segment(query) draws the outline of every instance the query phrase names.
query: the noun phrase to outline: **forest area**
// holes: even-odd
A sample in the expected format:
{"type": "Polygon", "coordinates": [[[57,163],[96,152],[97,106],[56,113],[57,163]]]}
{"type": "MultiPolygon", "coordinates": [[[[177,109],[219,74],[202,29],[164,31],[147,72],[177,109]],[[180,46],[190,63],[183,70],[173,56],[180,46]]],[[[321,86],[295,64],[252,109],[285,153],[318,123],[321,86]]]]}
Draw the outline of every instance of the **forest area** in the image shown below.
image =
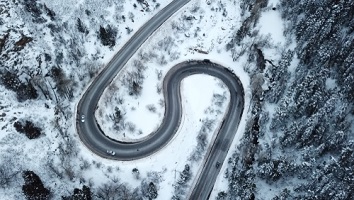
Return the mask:
{"type": "MultiPolygon", "coordinates": [[[[263,57],[261,51],[263,44],[254,43],[253,50],[249,54],[249,60],[255,63],[257,69],[251,72],[251,80],[253,87],[251,109],[252,117],[248,120],[246,130],[240,146],[229,161],[229,167],[226,175],[229,181],[229,192],[219,192],[218,199],[344,199],[354,199],[354,176],[353,172],[354,156],[353,152],[354,146],[354,24],[354,2],[347,0],[300,1],[282,0],[280,4],[272,10],[279,10],[283,19],[287,23],[284,33],[286,38],[290,41],[294,38],[297,46],[292,50],[284,50],[280,60],[275,62],[263,57]],[[265,79],[269,81],[269,87],[263,91],[259,86],[265,79]],[[269,104],[276,109],[272,112],[268,110],[269,104]],[[296,59],[294,70],[289,70],[296,59]]],[[[251,13],[237,32],[229,45],[233,48],[240,48],[240,41],[247,35],[252,35],[252,30],[244,24],[251,23],[256,23],[257,15],[254,11],[254,6],[261,1],[242,1],[243,11],[251,13]]]]}

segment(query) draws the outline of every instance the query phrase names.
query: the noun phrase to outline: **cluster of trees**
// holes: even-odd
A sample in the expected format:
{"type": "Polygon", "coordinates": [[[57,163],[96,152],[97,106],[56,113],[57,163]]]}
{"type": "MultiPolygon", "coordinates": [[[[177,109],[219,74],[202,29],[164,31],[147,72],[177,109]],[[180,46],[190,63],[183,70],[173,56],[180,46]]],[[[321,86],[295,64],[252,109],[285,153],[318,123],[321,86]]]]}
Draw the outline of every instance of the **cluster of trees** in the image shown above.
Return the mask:
{"type": "MultiPolygon", "coordinates": [[[[112,116],[112,120],[113,120],[115,125],[121,124],[120,123],[123,118],[123,115],[120,109],[116,106],[115,109],[115,111],[113,115],[112,116]]],[[[121,129],[119,127],[118,126],[117,130],[121,129]]]]}
{"type": "Polygon", "coordinates": [[[300,5],[294,1],[282,2],[282,14],[285,19],[291,20],[291,25],[287,30],[295,32],[295,36],[298,44],[296,50],[301,61],[300,64],[313,71],[319,68],[326,68],[329,74],[327,75],[337,80],[338,84],[342,89],[341,93],[350,100],[353,100],[353,88],[349,87],[353,82],[353,49],[354,45],[353,38],[353,26],[354,22],[353,17],[353,2],[345,0],[341,1],[327,1],[318,2],[306,2],[302,1],[300,5]],[[301,19],[297,14],[301,13],[305,16],[301,19]]]}
{"type": "Polygon", "coordinates": [[[73,93],[74,85],[73,80],[66,76],[65,72],[63,70],[60,66],[56,67],[52,67],[50,75],[56,84],[56,90],[61,97],[65,97],[69,99],[72,99],[73,97],[73,93]]]}
{"type": "Polygon", "coordinates": [[[189,158],[190,161],[196,162],[200,161],[203,157],[203,152],[204,154],[207,148],[207,140],[208,134],[210,134],[215,123],[215,120],[206,118],[206,119],[203,120],[201,129],[200,129],[198,134],[196,138],[197,140],[197,145],[189,158]]]}
{"type": "Polygon", "coordinates": [[[172,198],[174,200],[178,200],[183,199],[182,197],[184,196],[186,191],[188,188],[188,183],[190,180],[192,175],[190,170],[190,166],[187,164],[186,164],[182,172],[180,172],[178,181],[177,182],[174,186],[175,192],[174,190],[174,194],[172,198]]]}
{"type": "Polygon", "coordinates": [[[245,1],[243,0],[239,2],[242,10],[241,15],[241,17],[245,18],[242,23],[241,27],[239,28],[235,34],[234,38],[227,44],[227,49],[231,49],[235,47],[236,45],[238,46],[240,45],[242,40],[247,36],[252,36],[252,29],[256,23],[257,23],[260,16],[261,10],[263,8],[267,6],[268,2],[268,0],[259,0],[245,1]],[[245,11],[249,11],[250,15],[245,16],[245,11]]]}
{"type": "MultiPolygon", "coordinates": [[[[16,92],[17,97],[20,102],[40,97],[41,91],[45,98],[51,100],[55,98],[57,102],[59,101],[56,92],[65,98],[73,98],[73,77],[68,77],[64,76],[60,65],[64,63],[64,55],[62,51],[56,52],[56,56],[54,56],[45,52],[45,48],[37,52],[36,53],[34,62],[29,61],[30,59],[26,58],[28,49],[23,49],[29,43],[40,43],[42,33],[38,34],[36,31],[30,36],[23,35],[21,31],[15,29],[9,29],[5,37],[1,41],[2,57],[0,64],[5,67],[0,72],[0,82],[8,89],[16,92]],[[47,73],[50,64],[56,61],[51,71],[53,73],[47,73]],[[52,84],[50,79],[47,79],[51,75],[57,85],[52,84]],[[21,37],[19,40],[13,41],[17,36],[20,31],[21,37]],[[51,60],[53,56],[55,59],[51,60]]],[[[32,20],[31,24],[37,28],[42,30],[48,27],[51,31],[51,35],[54,36],[61,29],[61,25],[56,17],[55,12],[48,8],[46,5],[36,1],[23,0],[23,1],[18,2],[22,4],[23,9],[19,12],[17,14],[24,19],[28,20],[32,20]]],[[[66,45],[62,36],[58,35],[57,42],[66,45]]],[[[72,54],[74,58],[79,56],[75,54],[72,54]]],[[[64,28],[68,25],[64,23],[64,28]]]]}
{"type": "Polygon", "coordinates": [[[156,199],[158,195],[158,193],[156,185],[152,182],[142,181],[141,186],[142,195],[145,197],[147,197],[149,200],[156,199]]]}
{"type": "MultiPolygon", "coordinates": [[[[13,42],[13,37],[17,37],[21,31],[21,27],[12,27],[5,36],[0,35],[0,65],[4,66],[0,71],[0,83],[10,90],[15,91],[20,102],[32,99],[39,99],[44,96],[47,100],[56,100],[57,105],[55,115],[51,122],[57,130],[58,148],[52,153],[59,158],[49,157],[47,163],[43,163],[43,168],[51,178],[57,178],[61,182],[74,181],[79,179],[82,184],[87,182],[82,176],[82,171],[91,167],[91,163],[77,159],[78,151],[76,144],[67,128],[66,121],[67,117],[72,115],[71,108],[67,103],[77,94],[74,90],[79,80],[83,82],[88,77],[92,77],[100,66],[96,61],[103,56],[98,48],[89,58],[83,44],[87,38],[98,38],[98,42],[108,47],[114,47],[119,37],[118,30],[102,17],[95,19],[94,12],[101,9],[99,7],[92,9],[84,9],[85,14],[77,14],[73,21],[65,21],[56,15],[61,13],[55,13],[44,4],[36,0],[21,0],[10,3],[4,2],[10,6],[3,9],[6,13],[13,6],[18,17],[23,19],[31,35],[18,38],[13,42]],[[36,58],[28,56],[28,51],[34,51],[36,58]],[[45,34],[46,40],[42,39],[45,34]]],[[[158,195],[158,183],[146,178],[140,188],[129,188],[126,183],[114,182],[92,188],[92,183],[88,183],[89,187],[75,188],[71,196],[61,197],[65,199],[89,199],[93,198],[104,199],[155,199],[158,195]]],[[[22,175],[24,179],[23,192],[27,199],[51,199],[57,193],[56,188],[47,188],[40,178],[32,171],[24,171],[22,175]]],[[[5,189],[15,187],[23,169],[17,169],[15,163],[9,164],[1,155],[0,168],[0,187],[5,189]]],[[[129,78],[129,87],[132,95],[140,95],[143,78],[142,74],[144,59],[137,63],[136,70],[129,78]]],[[[30,121],[23,121],[19,120],[13,124],[18,131],[26,134],[30,139],[38,137],[42,131],[30,121]]],[[[114,114],[116,121],[122,121],[122,114],[118,108],[114,114]]],[[[128,13],[127,18],[134,20],[134,13],[128,13]]],[[[119,9],[122,9],[121,2],[117,2],[119,9]]],[[[102,163],[97,163],[95,167],[100,168],[102,163]]],[[[2,18],[0,24],[7,21],[2,18]]],[[[65,195],[65,191],[58,192],[65,195]]],[[[105,9],[106,5],[101,7],[105,9]]]]}
{"type": "Polygon", "coordinates": [[[78,31],[85,34],[86,36],[89,32],[89,31],[85,24],[84,24],[80,18],[77,18],[77,24],[76,24],[78,31]]]}
{"type": "MultiPolygon", "coordinates": [[[[160,182],[155,177],[154,173],[148,173],[148,178],[143,179],[141,183],[141,187],[133,188],[135,189],[130,188],[127,184],[119,182],[116,178],[111,181],[107,182],[96,188],[92,190],[89,186],[83,185],[81,190],[79,187],[74,189],[72,194],[68,196],[62,196],[61,198],[64,200],[81,200],[102,199],[133,200],[137,200],[150,199],[148,200],[156,199],[158,195],[158,188],[155,182],[160,182]]],[[[28,170],[22,172],[22,176],[24,180],[24,185],[22,186],[22,190],[25,196],[29,200],[43,200],[50,199],[53,197],[51,189],[46,188],[38,175],[32,171],[28,170]]],[[[2,179],[0,183],[4,182],[2,179]]],[[[15,176],[19,173],[17,173],[13,176],[15,176]]],[[[2,187],[5,185],[0,185],[2,187]]]]}
{"type": "Polygon", "coordinates": [[[17,131],[24,134],[30,139],[34,139],[38,138],[41,134],[41,130],[40,128],[35,126],[31,121],[26,120],[25,122],[17,121],[14,124],[14,126],[16,130],[17,131]]]}
{"type": "Polygon", "coordinates": [[[99,187],[95,195],[98,199],[106,200],[107,199],[127,200],[140,200],[141,198],[138,188],[136,188],[133,190],[130,188],[125,184],[118,182],[108,182],[99,187]]]}
{"type": "Polygon", "coordinates": [[[50,9],[44,4],[37,2],[37,0],[24,0],[23,3],[24,7],[27,12],[31,13],[32,19],[33,22],[38,23],[43,23],[47,22],[46,18],[42,15],[48,16],[51,20],[54,20],[56,15],[54,11],[50,9]]]}
{"type": "Polygon", "coordinates": [[[107,25],[107,27],[100,26],[99,33],[99,38],[104,46],[114,47],[116,43],[117,30],[113,28],[109,25],[107,25]]]}
{"type": "Polygon", "coordinates": [[[39,176],[32,171],[31,171],[27,170],[29,171],[24,171],[22,174],[22,176],[25,182],[23,186],[22,185],[22,190],[24,194],[28,200],[38,200],[36,199],[44,200],[49,199],[51,195],[50,190],[44,187],[44,185],[41,180],[39,176]]]}
{"type": "MultiPolygon", "coordinates": [[[[149,178],[142,180],[140,189],[139,187],[134,189],[130,188],[127,184],[122,183],[117,180],[107,182],[96,188],[92,191],[89,186],[83,185],[82,189],[78,188],[75,188],[72,195],[66,196],[62,196],[62,199],[67,200],[90,200],[93,198],[101,199],[134,200],[141,200],[145,197],[150,200],[157,198],[158,194],[158,190],[156,185],[153,181],[148,181],[149,178]]],[[[30,200],[41,199],[39,200],[51,199],[52,195],[51,190],[45,187],[42,181],[38,175],[32,171],[26,170],[28,171],[23,171],[22,176],[25,182],[23,186],[22,185],[22,190],[27,199],[30,200]]]]}
{"type": "Polygon", "coordinates": [[[353,103],[354,65],[354,2],[345,0],[303,1],[282,1],[278,8],[285,20],[289,21],[284,32],[288,40],[295,36],[297,44],[296,49],[284,51],[279,61],[270,61],[264,58],[265,64],[264,70],[260,57],[251,60],[257,68],[250,72],[253,94],[251,111],[252,115],[249,120],[240,146],[229,162],[230,166],[227,172],[229,183],[228,197],[237,197],[241,199],[254,199],[259,197],[263,187],[276,187],[280,189],[271,199],[350,199],[354,198],[353,186],[354,178],[352,171],[354,157],[353,150],[353,123],[354,107],[353,103]],[[276,106],[274,115],[270,115],[265,107],[271,104],[276,106]],[[294,58],[298,58],[298,63],[292,71],[290,66],[294,58]],[[259,87],[266,79],[268,88],[259,87]],[[336,81],[329,86],[328,79],[336,81]]]}
{"type": "Polygon", "coordinates": [[[73,194],[74,195],[62,197],[62,200],[91,200],[92,198],[92,191],[91,193],[90,187],[86,186],[87,185],[83,185],[82,189],[76,188],[74,189],[73,194]]]}
{"type": "MultiPolygon", "coordinates": [[[[198,133],[196,138],[197,142],[197,144],[190,156],[188,160],[194,162],[198,162],[203,158],[203,154],[204,154],[208,146],[207,147],[208,139],[208,135],[211,135],[214,127],[215,127],[216,123],[215,124],[216,117],[221,117],[220,115],[225,114],[218,108],[221,108],[226,101],[227,100],[226,93],[225,91],[222,95],[217,93],[213,94],[212,103],[212,105],[208,107],[205,111],[205,114],[214,114],[216,113],[215,117],[211,118],[206,117],[206,118],[199,120],[203,123],[198,133]]],[[[221,84],[220,82],[220,87],[225,87],[222,82],[221,84]]]]}
{"type": "Polygon", "coordinates": [[[65,141],[59,143],[57,150],[58,152],[59,162],[55,163],[53,160],[49,160],[48,164],[47,164],[49,169],[53,172],[60,178],[64,178],[64,177],[72,181],[73,180],[81,175],[82,171],[81,171],[79,166],[74,161],[78,154],[78,148],[75,143],[74,139],[67,135],[67,130],[61,130],[66,132],[64,133],[65,141]]]}
{"type": "MultiPolygon", "coordinates": [[[[255,104],[252,108],[251,112],[251,116],[247,122],[246,127],[243,138],[241,140],[241,145],[239,145],[237,150],[232,156],[229,160],[229,167],[226,172],[226,176],[229,181],[229,191],[227,195],[229,197],[237,197],[240,199],[255,199],[256,184],[255,183],[256,174],[253,167],[257,164],[256,158],[256,154],[258,150],[259,146],[259,137],[262,133],[260,125],[260,119],[261,113],[260,100],[254,97],[255,104]]],[[[226,196],[225,194],[222,196],[226,196]]]]}
{"type": "Polygon", "coordinates": [[[13,71],[1,70],[0,73],[0,81],[5,87],[5,88],[13,91],[16,92],[18,101],[22,102],[29,99],[36,99],[38,96],[37,90],[34,87],[32,83],[28,79],[25,81],[20,80],[19,76],[17,71],[13,71]]]}
{"type": "Polygon", "coordinates": [[[139,96],[141,93],[143,83],[145,78],[144,73],[145,69],[146,71],[146,65],[145,67],[141,60],[134,60],[133,63],[133,67],[134,67],[132,71],[127,72],[123,79],[122,84],[128,87],[128,94],[132,96],[139,96]]]}
{"type": "MultiPolygon", "coordinates": [[[[129,200],[137,200],[150,199],[148,200],[156,199],[158,195],[158,184],[161,180],[160,172],[148,172],[147,177],[141,180],[140,187],[133,188],[129,187],[127,183],[122,183],[118,180],[113,180],[104,184],[97,188],[93,195],[99,199],[106,199],[129,200]]],[[[139,172],[138,168],[133,168],[132,172],[136,179],[140,179],[139,172]]]]}

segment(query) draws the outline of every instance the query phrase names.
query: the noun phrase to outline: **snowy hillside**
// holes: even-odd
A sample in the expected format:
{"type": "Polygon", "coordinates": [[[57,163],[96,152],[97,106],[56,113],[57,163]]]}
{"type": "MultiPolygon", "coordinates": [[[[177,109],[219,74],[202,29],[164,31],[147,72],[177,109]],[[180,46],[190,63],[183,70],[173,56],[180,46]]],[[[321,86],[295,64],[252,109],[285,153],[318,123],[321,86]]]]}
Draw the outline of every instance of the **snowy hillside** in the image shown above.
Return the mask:
{"type": "MultiPolygon", "coordinates": [[[[348,0],[334,1],[250,0],[192,0],[159,28],[141,47],[105,91],[102,96],[95,114],[96,120],[107,136],[124,141],[141,140],[155,130],[163,120],[165,107],[161,85],[165,74],[177,63],[188,60],[208,59],[232,70],[241,80],[245,89],[245,110],[227,159],[222,165],[221,171],[210,199],[353,199],[354,129],[354,4],[348,0]]],[[[75,110],[82,93],[97,74],[134,33],[155,14],[172,1],[150,0],[101,1],[93,0],[64,0],[60,1],[40,0],[0,0],[0,199],[185,199],[201,169],[208,146],[213,141],[229,103],[229,92],[220,80],[203,75],[194,75],[183,80],[181,89],[183,112],[181,126],[172,141],[154,155],[135,161],[115,161],[104,159],[90,152],[80,140],[75,129],[75,110]]]]}

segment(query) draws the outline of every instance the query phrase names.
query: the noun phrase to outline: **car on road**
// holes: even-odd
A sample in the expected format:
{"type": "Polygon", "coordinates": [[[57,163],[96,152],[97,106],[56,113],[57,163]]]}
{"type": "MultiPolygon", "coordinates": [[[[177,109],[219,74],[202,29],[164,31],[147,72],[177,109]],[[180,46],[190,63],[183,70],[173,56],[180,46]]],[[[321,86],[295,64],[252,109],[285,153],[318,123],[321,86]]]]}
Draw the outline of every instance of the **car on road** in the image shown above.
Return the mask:
{"type": "Polygon", "coordinates": [[[221,163],[220,162],[216,162],[216,165],[215,165],[217,169],[219,168],[221,163]]]}
{"type": "Polygon", "coordinates": [[[115,152],[111,150],[107,150],[107,154],[114,156],[115,154],[115,152]]]}
{"type": "Polygon", "coordinates": [[[81,115],[81,122],[85,122],[85,115],[81,115]]]}

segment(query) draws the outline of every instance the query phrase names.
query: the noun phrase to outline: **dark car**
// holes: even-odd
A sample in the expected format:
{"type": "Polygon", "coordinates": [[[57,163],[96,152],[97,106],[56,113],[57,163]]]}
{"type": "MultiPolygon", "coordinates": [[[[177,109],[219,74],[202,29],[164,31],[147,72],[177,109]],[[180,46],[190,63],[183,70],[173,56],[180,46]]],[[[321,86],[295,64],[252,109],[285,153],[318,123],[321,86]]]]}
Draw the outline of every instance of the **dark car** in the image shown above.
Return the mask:
{"type": "Polygon", "coordinates": [[[221,164],[222,163],[218,162],[216,164],[216,168],[219,168],[221,164]]]}

